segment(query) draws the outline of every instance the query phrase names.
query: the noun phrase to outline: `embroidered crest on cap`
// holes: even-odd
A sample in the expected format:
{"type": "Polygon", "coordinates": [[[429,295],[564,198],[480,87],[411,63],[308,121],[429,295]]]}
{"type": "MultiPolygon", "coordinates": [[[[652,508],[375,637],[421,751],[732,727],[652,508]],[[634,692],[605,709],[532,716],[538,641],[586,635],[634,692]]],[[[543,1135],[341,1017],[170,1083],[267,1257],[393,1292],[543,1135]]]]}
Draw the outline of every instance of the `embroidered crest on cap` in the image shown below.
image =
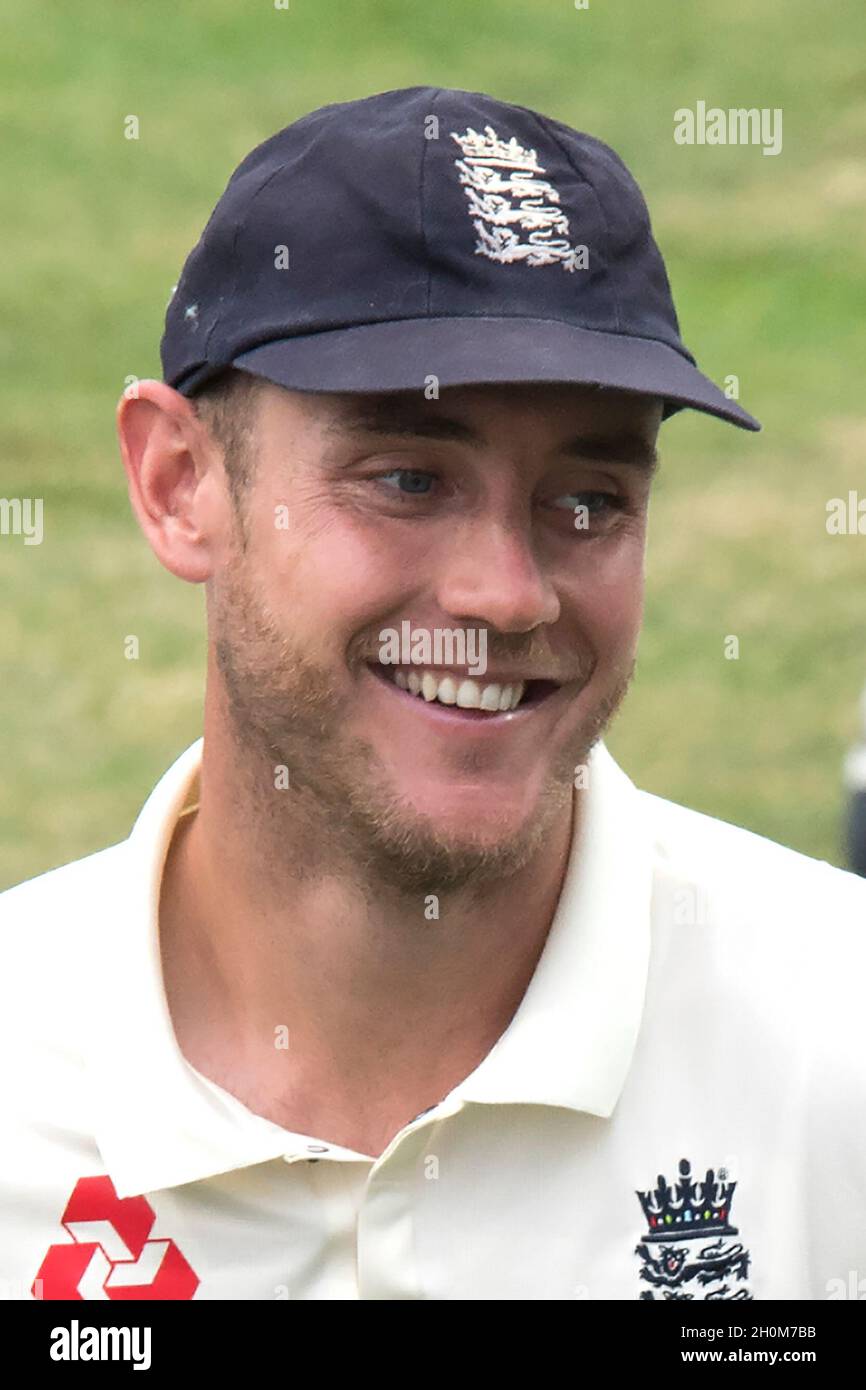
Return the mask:
{"type": "Polygon", "coordinates": [[[455,160],[478,238],[475,252],[503,264],[522,262],[532,267],[559,263],[568,271],[588,268],[587,246],[573,246],[569,240],[569,221],[560,208],[560,195],[550,182],[538,177],[547,171],[539,164],[536,150],[523,147],[514,137],[504,142],[488,124],[481,135],[470,127],[462,135],[450,132],[465,157],[455,160]],[[516,229],[528,235],[522,241],[516,229]]]}

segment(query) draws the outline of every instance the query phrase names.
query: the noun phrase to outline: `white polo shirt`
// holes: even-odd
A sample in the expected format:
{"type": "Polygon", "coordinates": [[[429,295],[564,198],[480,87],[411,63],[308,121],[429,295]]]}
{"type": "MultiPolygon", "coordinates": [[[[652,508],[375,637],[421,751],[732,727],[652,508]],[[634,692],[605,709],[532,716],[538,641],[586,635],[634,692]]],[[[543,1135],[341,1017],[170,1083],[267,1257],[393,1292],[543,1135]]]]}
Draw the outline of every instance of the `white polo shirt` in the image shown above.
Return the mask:
{"type": "Polygon", "coordinates": [[[162,866],[177,817],[197,802],[201,740],[184,753],[156,786],[126,841],[0,894],[0,1117],[0,1297],[68,1298],[437,1300],[826,1299],[866,1296],[866,1051],[862,1005],[866,974],[866,881],[636,789],[600,743],[591,755],[586,803],[554,921],[534,976],[511,1024],[479,1066],[434,1107],[400,1130],[377,1159],[260,1118],[189,1065],[177,1046],[163,989],[156,914],[162,866]]]}

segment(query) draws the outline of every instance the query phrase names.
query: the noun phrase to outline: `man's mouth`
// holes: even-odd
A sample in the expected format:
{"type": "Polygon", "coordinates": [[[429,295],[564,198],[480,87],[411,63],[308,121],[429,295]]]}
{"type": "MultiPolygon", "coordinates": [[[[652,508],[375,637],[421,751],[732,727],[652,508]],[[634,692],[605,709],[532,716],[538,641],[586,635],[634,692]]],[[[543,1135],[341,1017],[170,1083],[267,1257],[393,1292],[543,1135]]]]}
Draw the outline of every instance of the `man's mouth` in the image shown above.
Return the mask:
{"type": "Polygon", "coordinates": [[[410,668],[371,662],[368,668],[379,678],[396,686],[407,694],[423,701],[453,707],[481,717],[511,712],[537,705],[561,687],[557,682],[547,679],[503,677],[496,681],[489,677],[475,678],[462,673],[426,667],[410,668]]]}

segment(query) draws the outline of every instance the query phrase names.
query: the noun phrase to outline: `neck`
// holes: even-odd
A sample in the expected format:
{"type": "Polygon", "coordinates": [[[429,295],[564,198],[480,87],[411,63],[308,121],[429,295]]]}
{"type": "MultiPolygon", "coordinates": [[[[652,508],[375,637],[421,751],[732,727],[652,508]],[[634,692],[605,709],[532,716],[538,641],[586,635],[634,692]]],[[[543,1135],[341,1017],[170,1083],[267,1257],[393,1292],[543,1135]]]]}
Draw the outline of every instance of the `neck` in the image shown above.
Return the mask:
{"type": "Polygon", "coordinates": [[[573,831],[571,802],[528,862],[506,880],[485,885],[483,897],[469,888],[435,900],[382,883],[348,854],[327,819],[286,801],[286,813],[275,819],[268,798],[257,797],[250,765],[225,738],[212,737],[206,726],[199,810],[180,822],[166,863],[160,907],[160,933],[165,986],[178,1043],[192,1065],[255,1111],[291,1130],[368,1153],[379,1153],[406,1122],[441,1099],[478,1065],[510,1023],[537,965],[556,909],[568,861],[573,831]]]}

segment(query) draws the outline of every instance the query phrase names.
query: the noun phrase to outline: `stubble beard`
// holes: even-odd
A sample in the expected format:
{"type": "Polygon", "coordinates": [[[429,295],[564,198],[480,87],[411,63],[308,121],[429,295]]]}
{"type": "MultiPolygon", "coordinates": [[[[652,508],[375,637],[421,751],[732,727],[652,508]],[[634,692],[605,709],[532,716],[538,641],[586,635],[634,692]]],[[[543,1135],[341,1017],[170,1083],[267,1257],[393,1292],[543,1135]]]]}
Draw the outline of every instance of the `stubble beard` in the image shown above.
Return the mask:
{"type": "Polygon", "coordinates": [[[214,652],[237,761],[240,809],[251,819],[258,851],[268,856],[274,878],[280,878],[279,847],[305,843],[304,865],[286,862],[285,869],[295,876],[328,877],[341,862],[368,897],[384,886],[417,902],[418,895],[476,897],[490,884],[511,878],[530,863],[558,818],[570,814],[576,768],[587,763],[591,749],[617,712],[632,679],[634,661],[618,677],[604,699],[590,712],[549,769],[533,818],[491,843],[466,836],[447,835],[390,791],[386,769],[369,741],[344,734],[352,697],[340,690],[331,672],[314,664],[279,627],[260,600],[243,556],[239,554],[224,570],[211,596],[214,652]],[[288,789],[276,790],[276,769],[288,769],[288,789]]]}

